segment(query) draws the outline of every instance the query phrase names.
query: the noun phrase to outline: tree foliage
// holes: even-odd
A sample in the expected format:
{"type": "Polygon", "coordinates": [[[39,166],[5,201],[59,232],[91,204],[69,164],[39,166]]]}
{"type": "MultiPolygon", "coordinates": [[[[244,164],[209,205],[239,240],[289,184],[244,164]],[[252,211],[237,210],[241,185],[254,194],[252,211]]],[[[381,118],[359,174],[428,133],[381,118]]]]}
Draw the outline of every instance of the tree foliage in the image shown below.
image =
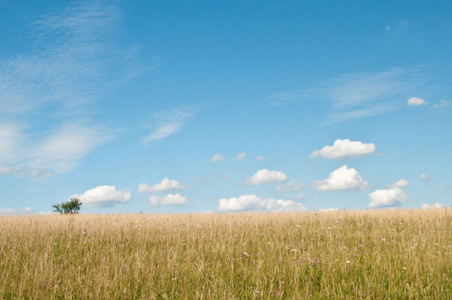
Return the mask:
{"type": "Polygon", "coordinates": [[[79,211],[82,204],[78,198],[73,197],[69,200],[60,204],[53,204],[52,207],[54,212],[57,212],[61,214],[78,214],[78,210],[79,211]]]}

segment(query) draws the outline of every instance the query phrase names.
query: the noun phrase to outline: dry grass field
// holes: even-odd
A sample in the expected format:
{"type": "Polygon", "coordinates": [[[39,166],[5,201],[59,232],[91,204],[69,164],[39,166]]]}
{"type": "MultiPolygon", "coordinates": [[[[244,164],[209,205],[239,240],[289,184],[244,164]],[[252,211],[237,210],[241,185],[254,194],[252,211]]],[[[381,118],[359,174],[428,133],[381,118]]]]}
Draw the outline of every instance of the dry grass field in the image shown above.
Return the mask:
{"type": "Polygon", "coordinates": [[[0,217],[0,299],[7,299],[288,299],[452,299],[452,209],[431,210],[386,210],[313,213],[170,214],[165,215],[130,214],[126,215],[68,215],[0,217]]]}

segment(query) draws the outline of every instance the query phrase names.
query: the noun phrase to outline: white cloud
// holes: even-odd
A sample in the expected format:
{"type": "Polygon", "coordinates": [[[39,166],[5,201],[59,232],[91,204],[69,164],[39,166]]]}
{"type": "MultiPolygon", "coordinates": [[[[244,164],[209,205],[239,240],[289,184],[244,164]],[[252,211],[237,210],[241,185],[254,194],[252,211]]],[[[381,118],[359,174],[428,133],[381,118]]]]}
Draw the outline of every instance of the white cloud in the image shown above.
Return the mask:
{"type": "Polygon", "coordinates": [[[246,159],[245,158],[246,154],[244,153],[239,153],[234,159],[234,160],[238,161],[242,161],[246,159]]]}
{"type": "Polygon", "coordinates": [[[288,185],[281,184],[277,185],[273,190],[273,192],[279,193],[280,192],[289,192],[301,190],[304,186],[304,184],[300,182],[291,181],[286,184],[288,185]]]}
{"type": "Polygon", "coordinates": [[[420,179],[429,179],[429,176],[426,174],[421,174],[420,177],[420,179]]]}
{"type": "Polygon", "coordinates": [[[140,183],[138,189],[139,192],[149,192],[147,193],[163,192],[171,190],[181,190],[186,189],[190,186],[188,185],[184,186],[180,184],[177,180],[170,180],[169,178],[165,178],[159,183],[155,184],[151,186],[146,184],[147,183],[140,183]]]}
{"type": "Polygon", "coordinates": [[[20,149],[23,141],[23,137],[17,124],[12,124],[4,123],[0,125],[0,162],[10,162],[16,160],[20,154],[18,152],[20,149]]]}
{"type": "Polygon", "coordinates": [[[368,194],[371,200],[368,206],[370,208],[391,206],[406,202],[408,198],[407,194],[401,189],[397,187],[389,189],[380,189],[368,194]]]}
{"type": "Polygon", "coordinates": [[[146,145],[152,142],[158,141],[167,137],[179,131],[185,124],[187,120],[195,114],[195,109],[184,106],[170,111],[165,111],[155,114],[154,115],[151,122],[153,123],[153,131],[148,135],[142,139],[143,144],[146,145]]]}
{"type": "Polygon", "coordinates": [[[320,212],[336,212],[341,210],[338,208],[328,208],[326,209],[320,209],[319,213],[320,212]]]}
{"type": "Polygon", "coordinates": [[[42,16],[31,24],[31,31],[24,35],[34,38],[36,42],[28,41],[32,48],[32,52],[16,56],[12,59],[0,61],[0,114],[14,115],[27,113],[38,109],[44,106],[62,109],[67,113],[71,113],[74,109],[96,99],[98,95],[127,81],[136,73],[138,69],[133,62],[134,55],[127,47],[116,42],[115,36],[121,16],[116,6],[112,5],[102,5],[98,3],[82,2],[84,3],[69,5],[62,10],[42,16]]]}
{"type": "Polygon", "coordinates": [[[246,183],[249,185],[257,186],[266,183],[271,183],[282,182],[286,180],[287,176],[283,173],[280,171],[270,171],[266,169],[262,169],[262,170],[257,171],[254,175],[246,179],[246,183]]]}
{"type": "Polygon", "coordinates": [[[85,191],[82,195],[76,194],[69,197],[68,196],[68,200],[73,197],[80,199],[82,203],[90,207],[111,207],[116,204],[125,203],[131,200],[133,198],[129,192],[117,191],[115,186],[104,185],[85,191]]]}
{"type": "Polygon", "coordinates": [[[375,144],[371,143],[363,143],[359,141],[351,141],[348,139],[340,140],[342,139],[337,139],[332,146],[324,146],[321,150],[317,150],[311,153],[310,157],[337,158],[345,158],[355,156],[360,156],[370,154],[375,152],[375,144]]]}
{"type": "Polygon", "coordinates": [[[389,188],[396,188],[394,187],[402,188],[410,185],[410,183],[406,180],[402,178],[403,179],[401,179],[396,182],[392,184],[387,185],[386,187],[389,188]]]}
{"type": "Polygon", "coordinates": [[[87,125],[87,121],[95,114],[97,109],[93,104],[108,92],[127,82],[139,72],[148,63],[144,62],[138,67],[135,61],[136,54],[126,45],[117,41],[117,28],[121,19],[120,12],[115,5],[83,1],[79,3],[73,3],[60,10],[41,16],[30,25],[30,31],[25,34],[31,50],[8,59],[0,59],[0,116],[16,120],[20,120],[20,124],[0,124],[0,162],[10,169],[9,175],[40,177],[48,177],[54,172],[65,172],[76,166],[84,156],[112,136],[96,124],[87,125]],[[43,132],[41,124],[48,126],[47,132],[43,132]],[[63,119],[72,121],[62,123],[55,123],[63,119]]]}
{"type": "Polygon", "coordinates": [[[306,211],[304,204],[288,200],[263,199],[255,195],[243,195],[239,197],[225,198],[219,200],[217,209],[222,212],[249,211],[253,210],[264,211],[306,211]]]}
{"type": "Polygon", "coordinates": [[[182,205],[186,204],[187,200],[187,198],[178,194],[169,194],[167,195],[162,197],[158,196],[151,196],[149,197],[149,201],[152,206],[160,206],[158,205],[165,206],[178,205],[182,205]]]}
{"type": "Polygon", "coordinates": [[[354,189],[366,189],[368,186],[368,182],[364,181],[362,177],[354,168],[350,168],[346,165],[341,167],[330,173],[328,178],[322,181],[318,181],[313,184],[318,190],[323,191],[333,190],[354,189]]]}
{"type": "Polygon", "coordinates": [[[15,166],[11,167],[7,166],[1,166],[0,164],[0,175],[13,175],[19,177],[41,178],[42,179],[50,178],[53,174],[50,170],[43,168],[35,168],[27,166],[15,166]]]}
{"type": "Polygon", "coordinates": [[[432,106],[435,108],[443,108],[448,106],[452,104],[452,101],[448,101],[448,100],[443,99],[441,100],[436,104],[432,106]]]}
{"type": "Polygon", "coordinates": [[[296,194],[298,195],[293,196],[293,199],[300,200],[304,199],[306,197],[301,193],[296,194]]]}
{"type": "Polygon", "coordinates": [[[219,154],[216,154],[212,156],[210,160],[212,162],[224,161],[225,159],[224,157],[219,154]]]}
{"type": "Polygon", "coordinates": [[[32,159],[32,165],[39,168],[52,169],[58,172],[64,172],[69,170],[78,165],[81,158],[97,147],[109,140],[112,137],[106,131],[99,127],[93,126],[89,126],[82,124],[75,123],[73,124],[66,124],[62,126],[50,135],[44,138],[36,147],[30,155],[32,159]]]}
{"type": "Polygon", "coordinates": [[[410,97],[407,101],[407,105],[412,106],[418,106],[426,104],[426,101],[424,99],[416,97],[410,97]]]}
{"type": "Polygon", "coordinates": [[[22,177],[47,178],[51,176],[54,172],[66,172],[78,165],[83,157],[96,148],[110,139],[112,135],[100,126],[79,122],[62,124],[56,129],[48,133],[43,133],[23,134],[18,126],[0,124],[0,162],[3,162],[0,173],[4,175],[12,175],[22,177]]]}
{"type": "Polygon", "coordinates": [[[22,209],[0,208],[0,215],[25,215],[32,214],[35,212],[30,207],[26,207],[22,209]]]}
{"type": "Polygon", "coordinates": [[[452,185],[442,185],[441,184],[440,189],[444,190],[447,189],[452,189],[452,185]]]}
{"type": "Polygon", "coordinates": [[[345,74],[329,80],[321,82],[309,88],[297,91],[289,91],[273,94],[266,98],[274,105],[286,102],[307,101],[324,101],[325,99],[331,102],[331,111],[327,114],[324,124],[329,125],[334,123],[348,121],[382,114],[397,110],[398,106],[396,104],[398,99],[407,97],[411,94],[421,90],[424,81],[418,74],[418,70],[414,68],[412,69],[393,69],[381,72],[345,74]]]}
{"type": "Polygon", "coordinates": [[[435,203],[431,205],[426,203],[425,203],[421,205],[421,208],[424,209],[438,209],[443,208],[443,205],[439,203],[435,203]]]}
{"type": "Polygon", "coordinates": [[[266,158],[260,155],[258,155],[256,159],[259,161],[263,161],[267,159],[266,158]]]}

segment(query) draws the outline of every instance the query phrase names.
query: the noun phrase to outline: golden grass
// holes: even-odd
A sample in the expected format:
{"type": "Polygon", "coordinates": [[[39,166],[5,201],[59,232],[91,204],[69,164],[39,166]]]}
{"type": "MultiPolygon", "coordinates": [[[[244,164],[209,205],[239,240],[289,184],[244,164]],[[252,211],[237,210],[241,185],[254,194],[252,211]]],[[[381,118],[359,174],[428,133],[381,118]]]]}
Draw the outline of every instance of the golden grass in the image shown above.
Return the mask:
{"type": "Polygon", "coordinates": [[[39,299],[247,299],[255,298],[276,299],[452,299],[452,209],[426,210],[393,210],[316,213],[259,213],[154,215],[140,214],[118,215],[77,215],[0,217],[0,299],[30,298],[39,299]]]}

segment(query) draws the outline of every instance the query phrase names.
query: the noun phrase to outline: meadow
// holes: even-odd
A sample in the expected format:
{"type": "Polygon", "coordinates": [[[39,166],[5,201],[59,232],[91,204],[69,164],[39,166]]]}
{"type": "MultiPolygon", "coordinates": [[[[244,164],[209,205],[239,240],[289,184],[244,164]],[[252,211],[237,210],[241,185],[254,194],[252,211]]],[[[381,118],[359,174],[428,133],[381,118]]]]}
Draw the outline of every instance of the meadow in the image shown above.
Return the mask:
{"type": "Polygon", "coordinates": [[[278,299],[452,299],[452,208],[421,210],[381,210],[285,213],[191,214],[149,214],[0,216],[0,299],[278,299]]]}

